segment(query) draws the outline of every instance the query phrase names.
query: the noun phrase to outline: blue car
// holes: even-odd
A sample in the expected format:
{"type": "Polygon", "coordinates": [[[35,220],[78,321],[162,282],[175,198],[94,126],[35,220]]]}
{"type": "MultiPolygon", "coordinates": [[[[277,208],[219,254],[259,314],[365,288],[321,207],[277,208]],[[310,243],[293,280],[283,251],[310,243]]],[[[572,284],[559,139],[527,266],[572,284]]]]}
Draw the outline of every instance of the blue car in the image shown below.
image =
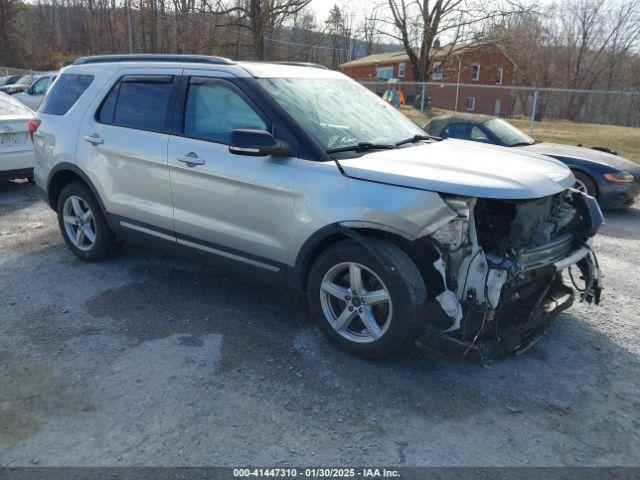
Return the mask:
{"type": "Polygon", "coordinates": [[[630,206],[640,192],[640,166],[605,149],[593,149],[567,145],[538,142],[504,120],[490,116],[473,114],[454,114],[435,117],[424,128],[430,135],[442,138],[454,138],[493,144],[506,147],[522,149],[554,158],[566,164],[573,172],[576,179],[576,188],[596,198],[603,209],[616,209],[630,206]]]}

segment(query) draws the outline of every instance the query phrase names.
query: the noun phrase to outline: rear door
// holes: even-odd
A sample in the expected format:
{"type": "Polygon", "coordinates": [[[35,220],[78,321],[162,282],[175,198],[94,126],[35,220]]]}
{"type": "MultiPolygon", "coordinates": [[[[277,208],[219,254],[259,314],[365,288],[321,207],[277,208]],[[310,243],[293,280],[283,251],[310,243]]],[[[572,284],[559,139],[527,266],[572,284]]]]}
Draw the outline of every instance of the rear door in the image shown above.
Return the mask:
{"type": "Polygon", "coordinates": [[[99,98],[99,106],[88,111],[80,128],[77,158],[98,189],[108,212],[118,217],[121,226],[146,233],[153,232],[163,238],[173,234],[173,210],[167,156],[167,149],[176,91],[181,71],[176,69],[157,70],[143,69],[132,69],[119,72],[99,98]]]}
{"type": "Polygon", "coordinates": [[[174,222],[179,244],[228,257],[274,271],[280,268],[274,265],[285,263],[287,256],[293,207],[293,193],[295,158],[242,156],[230,153],[228,147],[229,137],[234,129],[247,128],[273,131],[272,122],[233,81],[232,77],[224,72],[184,70],[181,109],[175,135],[169,141],[168,160],[171,173],[174,208],[174,222]]]}

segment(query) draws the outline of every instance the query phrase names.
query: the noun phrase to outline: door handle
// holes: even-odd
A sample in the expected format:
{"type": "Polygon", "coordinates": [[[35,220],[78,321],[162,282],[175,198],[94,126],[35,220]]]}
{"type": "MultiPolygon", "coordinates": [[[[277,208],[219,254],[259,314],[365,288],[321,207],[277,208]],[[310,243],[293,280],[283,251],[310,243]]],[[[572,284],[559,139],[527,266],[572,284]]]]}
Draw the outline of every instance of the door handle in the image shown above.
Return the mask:
{"type": "Polygon", "coordinates": [[[84,139],[86,142],[90,143],[95,146],[96,145],[105,143],[104,142],[104,141],[100,136],[99,134],[95,133],[94,134],[85,136],[84,139]]]}
{"type": "Polygon", "coordinates": [[[187,166],[203,165],[205,164],[205,160],[201,158],[194,152],[190,152],[184,155],[179,155],[175,158],[179,161],[187,164],[187,166]]]}

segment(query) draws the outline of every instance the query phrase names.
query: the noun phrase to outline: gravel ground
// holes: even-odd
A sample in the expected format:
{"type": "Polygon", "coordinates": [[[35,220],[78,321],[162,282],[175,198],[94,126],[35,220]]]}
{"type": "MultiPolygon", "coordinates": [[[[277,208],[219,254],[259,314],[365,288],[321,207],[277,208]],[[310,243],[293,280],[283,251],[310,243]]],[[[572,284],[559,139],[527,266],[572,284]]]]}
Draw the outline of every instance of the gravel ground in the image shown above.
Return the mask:
{"type": "Polygon", "coordinates": [[[465,364],[417,349],[391,361],[369,362],[347,356],[331,347],[311,324],[305,298],[294,292],[245,280],[238,275],[208,269],[184,258],[133,246],[111,261],[95,264],[82,263],[65,248],[53,212],[39,200],[32,185],[1,182],[0,191],[0,464],[61,466],[166,465],[257,465],[536,466],[565,465],[636,466],[640,464],[640,378],[639,289],[640,206],[606,215],[608,222],[595,242],[605,277],[604,303],[600,308],[579,304],[562,314],[546,336],[523,356],[495,363],[488,368],[469,362],[465,364]]]}

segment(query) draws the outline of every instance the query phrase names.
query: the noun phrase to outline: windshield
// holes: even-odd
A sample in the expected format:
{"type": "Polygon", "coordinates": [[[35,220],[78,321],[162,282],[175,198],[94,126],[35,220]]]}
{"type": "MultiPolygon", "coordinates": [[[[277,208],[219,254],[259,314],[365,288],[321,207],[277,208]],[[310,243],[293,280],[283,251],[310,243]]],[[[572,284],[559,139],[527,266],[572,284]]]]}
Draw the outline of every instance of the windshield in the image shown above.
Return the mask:
{"type": "Polygon", "coordinates": [[[326,150],[355,146],[365,143],[391,145],[417,135],[425,135],[424,131],[392,106],[364,87],[349,79],[281,78],[276,79],[259,79],[260,83],[293,118],[326,150]]]}
{"type": "Polygon", "coordinates": [[[509,123],[501,119],[493,119],[484,123],[484,127],[502,142],[503,146],[511,146],[529,144],[535,143],[535,140],[524,133],[509,123]]]}
{"type": "Polygon", "coordinates": [[[19,79],[16,83],[16,85],[20,85],[29,84],[33,78],[33,77],[28,75],[19,79]]]}

